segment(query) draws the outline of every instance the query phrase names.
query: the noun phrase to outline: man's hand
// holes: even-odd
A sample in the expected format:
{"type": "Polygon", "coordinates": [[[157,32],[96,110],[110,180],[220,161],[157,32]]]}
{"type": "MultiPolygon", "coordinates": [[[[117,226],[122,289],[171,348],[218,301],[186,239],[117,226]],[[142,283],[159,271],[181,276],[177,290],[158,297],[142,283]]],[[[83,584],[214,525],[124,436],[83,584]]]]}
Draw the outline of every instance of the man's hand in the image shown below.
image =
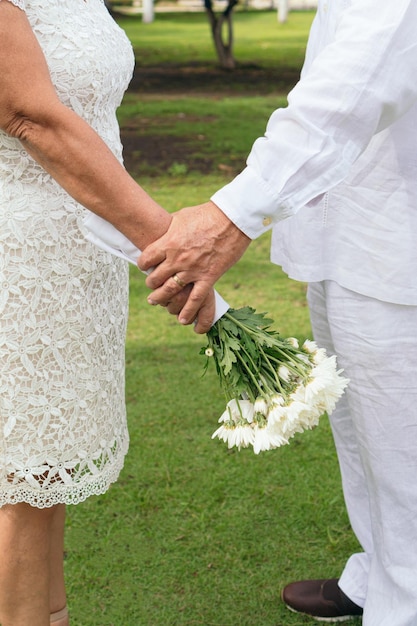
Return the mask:
{"type": "Polygon", "coordinates": [[[152,304],[158,304],[169,308],[169,303],[187,286],[187,299],[178,316],[180,323],[189,325],[198,318],[195,330],[201,333],[206,332],[210,327],[213,317],[209,320],[210,309],[213,301],[207,297],[215,283],[223,273],[239,260],[251,241],[214,203],[208,202],[201,205],[183,209],[173,214],[171,224],[168,230],[162,237],[145,248],[139,260],[139,268],[145,271],[154,268],[147,278],[146,283],[153,291],[147,300],[152,304]]]}

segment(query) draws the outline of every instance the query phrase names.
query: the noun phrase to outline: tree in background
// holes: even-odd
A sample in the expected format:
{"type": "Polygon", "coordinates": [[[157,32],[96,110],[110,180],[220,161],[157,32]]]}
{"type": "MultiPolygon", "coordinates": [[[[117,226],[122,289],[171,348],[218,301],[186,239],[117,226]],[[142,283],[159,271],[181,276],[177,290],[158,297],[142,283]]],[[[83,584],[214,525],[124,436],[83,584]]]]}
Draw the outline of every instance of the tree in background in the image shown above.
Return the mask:
{"type": "Polygon", "coordinates": [[[233,54],[233,24],[232,20],[233,14],[233,8],[238,4],[238,0],[227,0],[227,5],[224,11],[218,15],[215,13],[212,0],[204,0],[204,5],[210,24],[213,40],[220,64],[224,69],[233,69],[236,64],[233,54]]]}

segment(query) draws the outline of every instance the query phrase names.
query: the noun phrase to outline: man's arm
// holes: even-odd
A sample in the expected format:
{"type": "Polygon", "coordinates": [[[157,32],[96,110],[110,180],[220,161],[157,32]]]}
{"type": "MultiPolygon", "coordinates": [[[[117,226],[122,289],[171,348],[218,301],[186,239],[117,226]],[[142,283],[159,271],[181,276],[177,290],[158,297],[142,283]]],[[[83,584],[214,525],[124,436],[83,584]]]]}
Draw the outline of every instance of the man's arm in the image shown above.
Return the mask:
{"type": "Polygon", "coordinates": [[[249,240],[259,236],[274,224],[293,215],[302,207],[344,180],[355,162],[375,135],[392,124],[417,102],[417,82],[414,77],[417,64],[417,3],[413,0],[399,0],[395,3],[375,0],[353,0],[345,9],[341,2],[336,5],[341,14],[333,16],[333,31],[326,27],[326,41],[320,39],[320,20],[316,21],[310,37],[316,37],[314,57],[297,85],[289,95],[287,108],[275,111],[269,120],[265,135],[255,141],[247,162],[247,167],[230,183],[213,195],[211,203],[183,211],[174,219],[168,235],[147,249],[140,262],[142,269],[160,262],[160,266],[147,281],[147,285],[158,290],[150,297],[162,305],[175,287],[161,281],[174,270],[186,281],[193,279],[196,288],[191,291],[190,299],[180,316],[187,323],[210,285],[241,256],[249,240]],[[181,247],[175,247],[176,240],[181,242],[181,247]]]}

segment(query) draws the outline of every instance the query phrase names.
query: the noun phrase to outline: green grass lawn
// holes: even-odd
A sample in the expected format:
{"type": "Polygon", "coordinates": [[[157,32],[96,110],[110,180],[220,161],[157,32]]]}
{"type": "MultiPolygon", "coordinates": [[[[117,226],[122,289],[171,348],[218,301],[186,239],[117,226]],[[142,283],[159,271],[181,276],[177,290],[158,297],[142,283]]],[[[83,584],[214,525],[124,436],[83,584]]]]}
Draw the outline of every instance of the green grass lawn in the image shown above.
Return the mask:
{"type": "MultiPolygon", "coordinates": [[[[131,447],[120,480],[103,496],[68,509],[66,570],[72,626],[299,626],[312,622],[289,612],[279,598],[283,584],[299,577],[338,576],[347,556],[357,547],[345,513],[335,453],[326,417],[315,430],[296,436],[288,447],[255,456],[251,450],[231,451],[211,437],[225,404],[213,369],[202,378],[204,359],[198,353],[206,339],[168,317],[165,311],[145,304],[147,292],[142,275],[132,268],[129,329],[127,340],[127,400],[131,447]]],[[[240,169],[254,139],[263,132],[269,112],[286,102],[281,87],[275,93],[242,95],[244,85],[231,95],[225,78],[224,89],[198,97],[182,92],[165,98],[163,93],[128,93],[120,112],[121,127],[138,137],[129,157],[136,177],[159,202],[171,210],[204,201],[240,169]],[[174,150],[167,156],[150,159],[149,147],[162,137],[174,150]]],[[[310,337],[310,329],[304,284],[293,282],[269,262],[269,235],[254,242],[243,259],[222,278],[217,288],[234,308],[248,304],[271,315],[283,336],[310,337]]],[[[213,64],[213,52],[204,15],[158,16],[154,24],[146,26],[136,19],[120,19],[132,40],[141,63],[181,63],[185,68],[190,50],[203,66],[213,64]]],[[[236,18],[236,56],[248,62],[256,55],[256,63],[273,66],[277,54],[290,65],[300,66],[311,14],[293,13],[288,24],[277,26],[275,13],[237,13],[236,18]]]]}
{"type": "MultiPolygon", "coordinates": [[[[138,65],[182,64],[191,62],[207,64],[217,61],[207,18],[204,13],[158,13],[154,22],[150,24],[143,24],[140,17],[122,17],[118,19],[119,24],[123,27],[133,44],[138,65]]],[[[287,63],[298,69],[303,61],[306,41],[313,14],[312,12],[292,12],[287,23],[279,24],[275,11],[236,11],[233,19],[234,41],[234,54],[238,62],[253,65],[274,66],[287,63]]]]}

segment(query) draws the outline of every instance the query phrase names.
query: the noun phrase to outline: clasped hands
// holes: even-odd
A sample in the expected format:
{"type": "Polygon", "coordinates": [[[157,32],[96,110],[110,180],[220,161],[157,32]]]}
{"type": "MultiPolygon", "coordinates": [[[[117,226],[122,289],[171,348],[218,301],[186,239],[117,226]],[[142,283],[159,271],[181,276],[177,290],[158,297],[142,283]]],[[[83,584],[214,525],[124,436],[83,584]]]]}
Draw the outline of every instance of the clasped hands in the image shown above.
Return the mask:
{"type": "Polygon", "coordinates": [[[169,313],[177,316],[180,323],[186,325],[195,323],[194,332],[205,333],[210,329],[214,319],[215,305],[213,285],[242,255],[251,241],[212,201],[203,204],[183,209],[173,214],[170,225],[166,233],[143,250],[138,262],[139,268],[144,272],[151,270],[146,279],[146,284],[152,291],[148,298],[150,304],[166,307],[169,313]]]}

